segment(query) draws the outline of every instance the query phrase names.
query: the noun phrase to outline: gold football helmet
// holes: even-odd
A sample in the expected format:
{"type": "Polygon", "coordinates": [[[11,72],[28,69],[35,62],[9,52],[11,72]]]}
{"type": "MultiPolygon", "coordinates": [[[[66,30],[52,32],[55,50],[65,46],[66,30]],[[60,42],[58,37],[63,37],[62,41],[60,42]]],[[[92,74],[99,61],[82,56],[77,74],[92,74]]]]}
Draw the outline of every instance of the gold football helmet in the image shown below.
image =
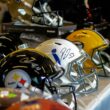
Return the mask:
{"type": "Polygon", "coordinates": [[[34,0],[7,0],[7,2],[8,8],[13,20],[18,19],[26,20],[31,22],[31,16],[33,15],[33,11],[29,8],[32,8],[32,5],[34,0]],[[29,5],[29,6],[30,7],[26,6],[25,5],[25,1],[27,1],[29,5]],[[24,1],[24,2],[20,2],[23,1],[24,1]]]}
{"type": "Polygon", "coordinates": [[[87,53],[90,57],[91,57],[92,61],[90,60],[86,61],[85,66],[87,67],[91,67],[91,66],[96,68],[99,69],[98,67],[101,67],[101,69],[104,68],[103,69],[107,67],[104,67],[106,65],[103,65],[103,60],[102,62],[103,58],[101,57],[100,57],[102,52],[100,52],[108,47],[108,43],[107,42],[102,35],[97,32],[93,30],[87,29],[80,29],[82,30],[78,30],[74,32],[68,36],[67,35],[67,39],[73,42],[81,42],[82,46],[82,47],[87,53]]]}
{"type": "Polygon", "coordinates": [[[78,41],[83,43],[84,47],[82,48],[91,56],[98,50],[96,49],[101,50],[105,49],[107,46],[108,46],[105,40],[102,35],[95,31],[87,29],[80,29],[82,30],[78,30],[74,32],[68,36],[67,35],[67,39],[74,42],[74,41],[78,41]]]}

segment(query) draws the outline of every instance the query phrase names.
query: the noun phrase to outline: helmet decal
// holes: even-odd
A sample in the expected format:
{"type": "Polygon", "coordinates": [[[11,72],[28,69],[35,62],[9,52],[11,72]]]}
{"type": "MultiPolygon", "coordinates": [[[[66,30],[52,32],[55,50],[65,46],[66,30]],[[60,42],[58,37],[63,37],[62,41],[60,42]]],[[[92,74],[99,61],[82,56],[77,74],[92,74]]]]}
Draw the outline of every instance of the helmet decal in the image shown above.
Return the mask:
{"type": "Polygon", "coordinates": [[[15,69],[11,71],[10,71],[6,77],[5,80],[5,86],[8,87],[16,87],[20,88],[24,86],[25,83],[29,83],[30,85],[31,81],[31,80],[29,76],[24,70],[19,69],[15,69]]]}
{"type": "Polygon", "coordinates": [[[22,78],[19,82],[20,84],[24,85],[26,82],[27,81],[22,78]]]}
{"type": "Polygon", "coordinates": [[[52,51],[51,51],[54,58],[57,63],[61,65],[61,63],[60,59],[57,54],[56,51],[56,49],[52,49],[52,51]]]}
{"type": "Polygon", "coordinates": [[[55,49],[51,49],[53,50],[51,51],[54,58],[57,63],[61,65],[61,60],[65,60],[66,58],[70,58],[69,59],[73,57],[74,57],[74,53],[71,53],[71,49],[70,48],[66,49],[68,48],[62,48],[61,52],[60,50],[61,58],[59,58],[57,54],[57,50],[54,48],[55,49]]]}
{"type": "Polygon", "coordinates": [[[18,80],[22,77],[16,73],[13,75],[13,79],[16,80],[18,80]]]}

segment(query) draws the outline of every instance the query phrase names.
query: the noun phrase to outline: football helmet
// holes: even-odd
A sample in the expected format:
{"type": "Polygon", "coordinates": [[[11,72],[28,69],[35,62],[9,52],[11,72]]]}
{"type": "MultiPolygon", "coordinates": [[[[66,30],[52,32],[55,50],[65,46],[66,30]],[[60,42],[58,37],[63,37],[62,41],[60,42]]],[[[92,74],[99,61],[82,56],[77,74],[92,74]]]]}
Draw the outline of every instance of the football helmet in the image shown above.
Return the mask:
{"type": "Polygon", "coordinates": [[[110,71],[110,69],[105,65],[104,64],[103,58],[107,58],[108,59],[105,54],[101,54],[105,52],[100,52],[102,51],[108,47],[108,43],[107,42],[105,38],[104,40],[104,37],[99,33],[93,30],[87,29],[80,29],[82,30],[77,30],[68,36],[67,37],[68,40],[74,42],[81,42],[83,44],[83,48],[88,54],[91,58],[94,63],[88,63],[88,60],[85,64],[85,66],[93,66],[98,69],[101,70],[97,67],[99,67],[103,68],[104,72],[106,68],[107,71],[110,71]],[[104,57],[101,57],[102,56],[104,57]]]}
{"type": "MultiPolygon", "coordinates": [[[[64,73],[64,71],[62,67],[57,64],[56,64],[47,56],[43,53],[35,49],[31,49],[27,48],[29,49],[21,49],[16,51],[9,54],[4,58],[1,60],[0,65],[0,79],[1,81],[0,86],[4,87],[3,86],[11,88],[20,88],[24,90],[25,89],[27,89],[34,94],[31,95],[37,94],[36,93],[42,97],[48,98],[52,98],[56,100],[58,100],[58,102],[62,103],[66,106],[69,106],[61,99],[66,99],[66,97],[61,96],[60,92],[57,89],[57,87],[52,85],[52,81],[53,82],[61,77],[64,73]],[[53,95],[50,94],[54,94],[54,98],[53,95]]],[[[68,104],[72,104],[72,108],[75,105],[73,101],[68,104]]],[[[75,93],[74,96],[73,96],[73,92],[71,95],[75,98],[75,93]]],[[[73,89],[73,86],[70,88],[73,89]]]]}
{"type": "MultiPolygon", "coordinates": [[[[76,45],[69,41],[64,39],[55,39],[55,38],[46,41],[37,46],[36,49],[41,51],[48,55],[52,60],[60,65],[65,69],[65,73],[59,80],[55,80],[57,81],[53,83],[58,86],[59,86],[59,91],[61,90],[63,92],[61,89],[61,86],[68,85],[74,85],[76,90],[77,95],[78,94],[85,93],[89,93],[95,90],[96,90],[97,86],[98,86],[97,77],[93,68],[91,69],[88,68],[88,69],[91,74],[87,75],[86,72],[87,67],[84,71],[83,64],[84,60],[85,61],[88,56],[83,50],[79,49],[76,45]]],[[[67,89],[62,89],[65,90],[67,89]]]]}
{"type": "Polygon", "coordinates": [[[7,0],[7,4],[9,9],[9,11],[11,15],[13,20],[19,20],[24,23],[31,25],[33,24],[32,22],[39,24],[47,25],[52,26],[62,26],[63,24],[63,19],[62,17],[57,14],[59,13],[52,12],[51,8],[50,7],[47,2],[41,2],[41,0],[36,0],[38,1],[34,0],[7,0]]]}
{"type": "Polygon", "coordinates": [[[0,65],[0,70],[2,70],[0,75],[1,77],[1,86],[3,86],[13,88],[23,88],[26,82],[30,85],[34,85],[35,86],[39,85],[38,88],[41,88],[39,89],[43,90],[43,86],[46,78],[49,77],[52,79],[60,77],[63,73],[64,72],[59,72],[60,70],[59,71],[60,66],[58,69],[55,65],[51,60],[49,57],[45,56],[45,54],[41,54],[41,53],[36,51],[33,49],[20,49],[20,50],[13,52],[9,54],[4,58],[1,60],[0,65]]]}
{"type": "Polygon", "coordinates": [[[16,110],[14,109],[19,110],[71,110],[66,107],[54,101],[41,98],[33,98],[35,99],[31,99],[20,102],[15,103],[10,106],[7,110],[16,110]]]}

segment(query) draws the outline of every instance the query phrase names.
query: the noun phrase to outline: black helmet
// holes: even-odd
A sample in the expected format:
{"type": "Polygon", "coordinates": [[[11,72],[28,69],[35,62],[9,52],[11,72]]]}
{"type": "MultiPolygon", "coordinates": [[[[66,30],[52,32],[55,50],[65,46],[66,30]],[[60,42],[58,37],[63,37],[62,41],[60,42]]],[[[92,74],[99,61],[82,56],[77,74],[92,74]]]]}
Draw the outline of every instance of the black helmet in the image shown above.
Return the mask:
{"type": "Polygon", "coordinates": [[[22,49],[11,53],[1,60],[0,65],[0,77],[1,83],[0,85],[2,86],[14,88],[20,88],[24,87],[25,83],[27,83],[33,86],[35,86],[43,90],[45,80],[47,79],[52,80],[61,76],[63,73],[61,68],[55,65],[51,59],[44,54],[37,51],[33,49],[22,49]]]}

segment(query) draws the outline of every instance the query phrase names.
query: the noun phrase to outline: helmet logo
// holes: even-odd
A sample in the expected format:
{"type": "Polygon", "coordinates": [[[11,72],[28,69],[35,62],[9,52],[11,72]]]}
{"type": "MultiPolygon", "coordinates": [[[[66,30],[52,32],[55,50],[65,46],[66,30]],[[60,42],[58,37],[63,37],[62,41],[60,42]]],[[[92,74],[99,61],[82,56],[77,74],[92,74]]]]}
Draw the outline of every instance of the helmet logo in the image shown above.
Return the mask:
{"type": "Polygon", "coordinates": [[[56,52],[58,51],[56,49],[52,49],[52,51],[51,51],[54,58],[57,63],[61,65],[61,60],[70,59],[74,57],[74,53],[70,51],[72,50],[69,48],[64,48],[60,51],[61,57],[61,59],[59,58],[56,52]]]}
{"type": "Polygon", "coordinates": [[[24,87],[25,83],[29,83],[30,85],[31,81],[30,77],[27,72],[21,69],[13,69],[15,70],[11,70],[7,75],[4,82],[6,87],[16,88],[20,88],[24,87]]]}
{"type": "Polygon", "coordinates": [[[18,82],[23,85],[26,83],[26,80],[22,79],[18,82]]]}
{"type": "Polygon", "coordinates": [[[56,49],[52,49],[52,51],[51,51],[54,58],[57,63],[61,65],[60,59],[57,54],[56,51],[56,49]]]}

